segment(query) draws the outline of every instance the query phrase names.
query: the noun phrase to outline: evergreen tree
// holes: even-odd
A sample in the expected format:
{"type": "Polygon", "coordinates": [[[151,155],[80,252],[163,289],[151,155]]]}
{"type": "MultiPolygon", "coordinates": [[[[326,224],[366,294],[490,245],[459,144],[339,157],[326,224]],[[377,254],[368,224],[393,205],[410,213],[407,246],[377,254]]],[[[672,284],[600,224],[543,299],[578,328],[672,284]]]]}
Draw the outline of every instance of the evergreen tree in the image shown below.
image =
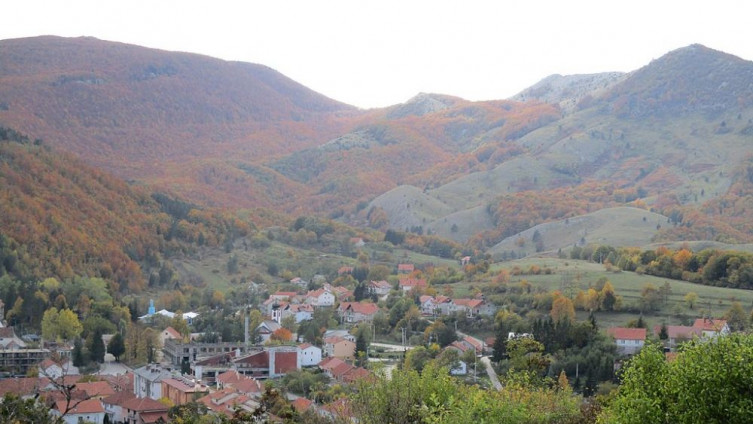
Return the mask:
{"type": "Polygon", "coordinates": [[[83,343],[80,338],[76,338],[74,342],[74,347],[72,353],[72,362],[75,367],[80,367],[86,364],[86,360],[83,349],[83,343]]]}
{"type": "Polygon", "coordinates": [[[115,358],[119,363],[119,359],[125,352],[125,346],[123,338],[120,333],[116,332],[109,342],[108,346],[108,350],[115,358]]]}
{"type": "MultiPolygon", "coordinates": [[[[363,333],[363,331],[359,331],[356,340],[356,350],[355,354],[359,361],[360,362],[365,362],[368,360],[367,357],[368,344],[366,339],[363,333]]],[[[358,364],[361,365],[363,364],[358,364]]]]}
{"type": "Polygon", "coordinates": [[[103,363],[105,354],[105,347],[104,343],[102,339],[102,333],[100,329],[96,329],[95,331],[91,333],[87,341],[90,359],[99,363],[103,363]]]}
{"type": "Polygon", "coordinates": [[[667,327],[665,323],[663,323],[660,330],[659,337],[660,340],[667,340],[668,338],[668,331],[667,327]]]}

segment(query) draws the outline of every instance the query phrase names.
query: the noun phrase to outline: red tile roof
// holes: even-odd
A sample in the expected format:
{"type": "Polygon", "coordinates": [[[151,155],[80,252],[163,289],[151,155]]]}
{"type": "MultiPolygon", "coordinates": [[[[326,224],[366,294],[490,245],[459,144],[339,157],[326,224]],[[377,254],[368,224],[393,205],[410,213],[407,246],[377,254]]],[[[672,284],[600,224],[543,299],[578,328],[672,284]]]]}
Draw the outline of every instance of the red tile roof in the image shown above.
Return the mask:
{"type": "Polygon", "coordinates": [[[104,412],[104,407],[99,399],[88,399],[77,403],[72,401],[69,407],[68,402],[66,401],[59,401],[55,403],[55,408],[62,413],[66,412],[67,407],[71,408],[66,413],[70,415],[77,414],[85,414],[100,413],[104,412]]]}
{"type": "Polygon", "coordinates": [[[720,332],[727,323],[727,321],[722,319],[715,319],[699,318],[694,321],[693,327],[705,331],[713,331],[720,332]]]}
{"type": "Polygon", "coordinates": [[[313,402],[305,398],[301,397],[299,397],[292,402],[292,405],[299,413],[303,412],[312,406],[313,402]]]}
{"type": "Polygon", "coordinates": [[[109,396],[116,393],[113,388],[108,382],[104,381],[95,381],[93,382],[76,383],[76,389],[84,390],[89,397],[102,397],[109,396]]]}
{"type": "Polygon", "coordinates": [[[632,328],[616,327],[612,327],[607,330],[607,334],[611,335],[616,340],[646,340],[646,328],[632,328]]]}
{"type": "Polygon", "coordinates": [[[182,335],[176,330],[173,327],[169,326],[163,331],[166,332],[171,338],[176,339],[182,339],[182,335]]]}
{"type": "Polygon", "coordinates": [[[124,408],[141,413],[142,412],[167,411],[168,407],[160,402],[153,399],[146,397],[148,398],[134,398],[130,400],[124,402],[121,406],[124,408]]]}
{"type": "Polygon", "coordinates": [[[130,400],[136,398],[132,392],[121,391],[106,397],[101,401],[105,404],[122,406],[121,405],[130,400]]]}
{"type": "Polygon", "coordinates": [[[466,306],[470,308],[475,308],[483,304],[483,300],[479,299],[455,299],[454,298],[453,303],[457,305],[466,306]]]}
{"type": "Polygon", "coordinates": [[[398,271],[401,272],[411,272],[415,270],[415,268],[414,264],[398,264],[398,271]]]}
{"type": "Polygon", "coordinates": [[[428,282],[424,279],[419,279],[407,278],[409,279],[404,279],[399,282],[399,286],[402,288],[409,287],[413,288],[418,287],[426,287],[428,282]]]}
{"type": "Polygon", "coordinates": [[[349,309],[356,313],[359,313],[365,315],[371,315],[375,314],[379,311],[379,307],[375,304],[370,302],[342,302],[340,305],[340,310],[344,312],[349,309]]]}

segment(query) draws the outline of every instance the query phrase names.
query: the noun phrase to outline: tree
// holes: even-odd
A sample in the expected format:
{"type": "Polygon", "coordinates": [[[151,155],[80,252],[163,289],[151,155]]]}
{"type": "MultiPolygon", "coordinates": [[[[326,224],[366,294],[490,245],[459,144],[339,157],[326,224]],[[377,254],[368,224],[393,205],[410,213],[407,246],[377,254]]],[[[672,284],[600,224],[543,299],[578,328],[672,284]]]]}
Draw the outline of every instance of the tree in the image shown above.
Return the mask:
{"type": "Polygon", "coordinates": [[[5,394],[0,402],[0,421],[7,423],[20,424],[54,424],[59,421],[49,413],[49,408],[35,398],[23,399],[16,394],[10,392],[5,394]]]}
{"type": "Polygon", "coordinates": [[[98,328],[96,331],[92,332],[87,340],[88,349],[91,360],[100,363],[104,362],[105,351],[105,347],[104,342],[102,338],[102,333],[98,328]]]}
{"type": "Polygon", "coordinates": [[[668,330],[666,324],[664,323],[662,323],[659,334],[659,339],[662,340],[666,340],[669,338],[668,334],[668,330]]]}
{"type": "Polygon", "coordinates": [[[292,340],[292,333],[287,329],[283,327],[276,330],[271,334],[270,339],[271,341],[280,342],[287,342],[292,340]]]}
{"type": "Polygon", "coordinates": [[[358,358],[359,366],[363,366],[368,360],[367,356],[368,348],[368,342],[365,336],[362,331],[358,333],[356,340],[356,351],[355,349],[356,358],[358,358]]]}
{"type": "Polygon", "coordinates": [[[554,300],[552,304],[552,308],[550,314],[552,318],[555,323],[565,321],[567,321],[571,323],[575,321],[575,311],[573,303],[569,298],[559,295],[554,300]]]}
{"type": "Polygon", "coordinates": [[[747,317],[740,302],[736,301],[731,303],[731,307],[727,311],[724,316],[728,323],[730,330],[735,331],[744,331],[747,326],[747,317]]]}
{"type": "Polygon", "coordinates": [[[651,283],[646,283],[643,287],[641,291],[641,297],[639,301],[643,312],[654,311],[658,309],[661,302],[662,298],[660,291],[651,283]]]}
{"type": "Polygon", "coordinates": [[[116,332],[111,339],[109,343],[107,348],[110,354],[114,356],[116,361],[119,362],[121,357],[125,352],[125,346],[124,341],[122,335],[118,332],[116,332]]]}
{"type": "Polygon", "coordinates": [[[59,311],[58,320],[59,332],[63,340],[69,340],[80,336],[83,329],[83,327],[76,314],[71,309],[63,309],[59,311]]]}
{"type": "Polygon", "coordinates": [[[617,396],[599,417],[598,423],[739,423],[750,422],[753,417],[753,404],[750,400],[750,388],[753,384],[753,335],[735,334],[717,338],[712,342],[690,341],[672,362],[666,362],[661,345],[648,344],[631,360],[623,374],[623,381],[617,396]]]}
{"type": "Polygon", "coordinates": [[[688,292],[684,297],[684,300],[689,309],[693,310],[698,300],[698,295],[694,292],[690,291],[692,292],[688,292]]]}
{"type": "Polygon", "coordinates": [[[614,289],[610,281],[606,281],[602,289],[599,294],[600,302],[601,309],[605,311],[612,311],[614,310],[617,299],[614,289]]]}
{"type": "Polygon", "coordinates": [[[83,349],[83,341],[79,338],[75,338],[74,345],[72,353],[72,362],[74,367],[80,367],[86,364],[87,362],[83,349]]]}

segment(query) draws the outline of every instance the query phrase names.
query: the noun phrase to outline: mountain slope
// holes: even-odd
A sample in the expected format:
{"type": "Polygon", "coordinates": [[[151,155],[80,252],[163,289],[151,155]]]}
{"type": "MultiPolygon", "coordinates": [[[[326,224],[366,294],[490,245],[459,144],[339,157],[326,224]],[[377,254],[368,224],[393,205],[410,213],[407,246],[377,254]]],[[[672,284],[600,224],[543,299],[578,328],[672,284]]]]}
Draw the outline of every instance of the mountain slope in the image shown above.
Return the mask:
{"type": "Polygon", "coordinates": [[[0,276],[6,273],[22,281],[32,280],[37,281],[49,277],[64,279],[79,275],[103,277],[113,284],[112,288],[137,292],[145,288],[146,283],[141,267],[158,266],[162,255],[190,251],[193,243],[216,245],[222,243],[231,228],[238,234],[248,232],[248,225],[230,216],[197,208],[161,195],[153,195],[144,188],[132,187],[105,172],[93,168],[68,154],[62,153],[37,142],[31,143],[28,138],[12,130],[0,126],[0,276]]]}
{"type": "MultiPolygon", "coordinates": [[[[548,198],[558,198],[557,189],[569,187],[577,192],[588,184],[610,184],[609,193],[591,207],[630,205],[637,201],[673,217],[674,226],[665,226],[654,236],[661,240],[690,240],[696,237],[732,242],[753,241],[753,228],[743,222],[753,217],[747,208],[747,176],[753,131],[753,63],[700,46],[695,45],[672,52],[641,69],[621,77],[598,96],[583,97],[576,109],[556,121],[535,129],[514,140],[517,153],[493,167],[478,169],[421,193],[450,207],[452,214],[484,207],[495,217],[477,241],[482,246],[492,246],[506,237],[549,220],[580,215],[575,203],[571,212],[563,210],[559,216],[540,216],[535,212],[547,207],[548,198]],[[506,212],[506,195],[531,193],[515,201],[528,203],[528,208],[511,211],[516,221],[499,220],[506,212]]],[[[552,93],[554,100],[561,101],[564,97],[552,93]]]]}

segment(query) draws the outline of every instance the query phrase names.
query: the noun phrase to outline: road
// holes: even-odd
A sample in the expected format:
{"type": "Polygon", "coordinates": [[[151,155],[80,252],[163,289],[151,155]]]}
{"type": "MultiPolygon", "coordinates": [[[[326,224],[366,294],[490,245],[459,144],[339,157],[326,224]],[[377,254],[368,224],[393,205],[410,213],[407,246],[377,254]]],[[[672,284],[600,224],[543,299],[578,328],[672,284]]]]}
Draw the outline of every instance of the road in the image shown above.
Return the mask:
{"type": "Polygon", "coordinates": [[[414,347],[412,346],[405,346],[394,344],[381,343],[375,342],[371,342],[370,346],[383,348],[387,351],[394,352],[401,352],[406,350],[410,350],[414,347]]]}
{"type": "Polygon", "coordinates": [[[497,375],[493,368],[490,360],[488,356],[482,356],[481,361],[485,366],[489,377],[493,385],[496,390],[501,391],[503,387],[499,380],[497,375]]]}

